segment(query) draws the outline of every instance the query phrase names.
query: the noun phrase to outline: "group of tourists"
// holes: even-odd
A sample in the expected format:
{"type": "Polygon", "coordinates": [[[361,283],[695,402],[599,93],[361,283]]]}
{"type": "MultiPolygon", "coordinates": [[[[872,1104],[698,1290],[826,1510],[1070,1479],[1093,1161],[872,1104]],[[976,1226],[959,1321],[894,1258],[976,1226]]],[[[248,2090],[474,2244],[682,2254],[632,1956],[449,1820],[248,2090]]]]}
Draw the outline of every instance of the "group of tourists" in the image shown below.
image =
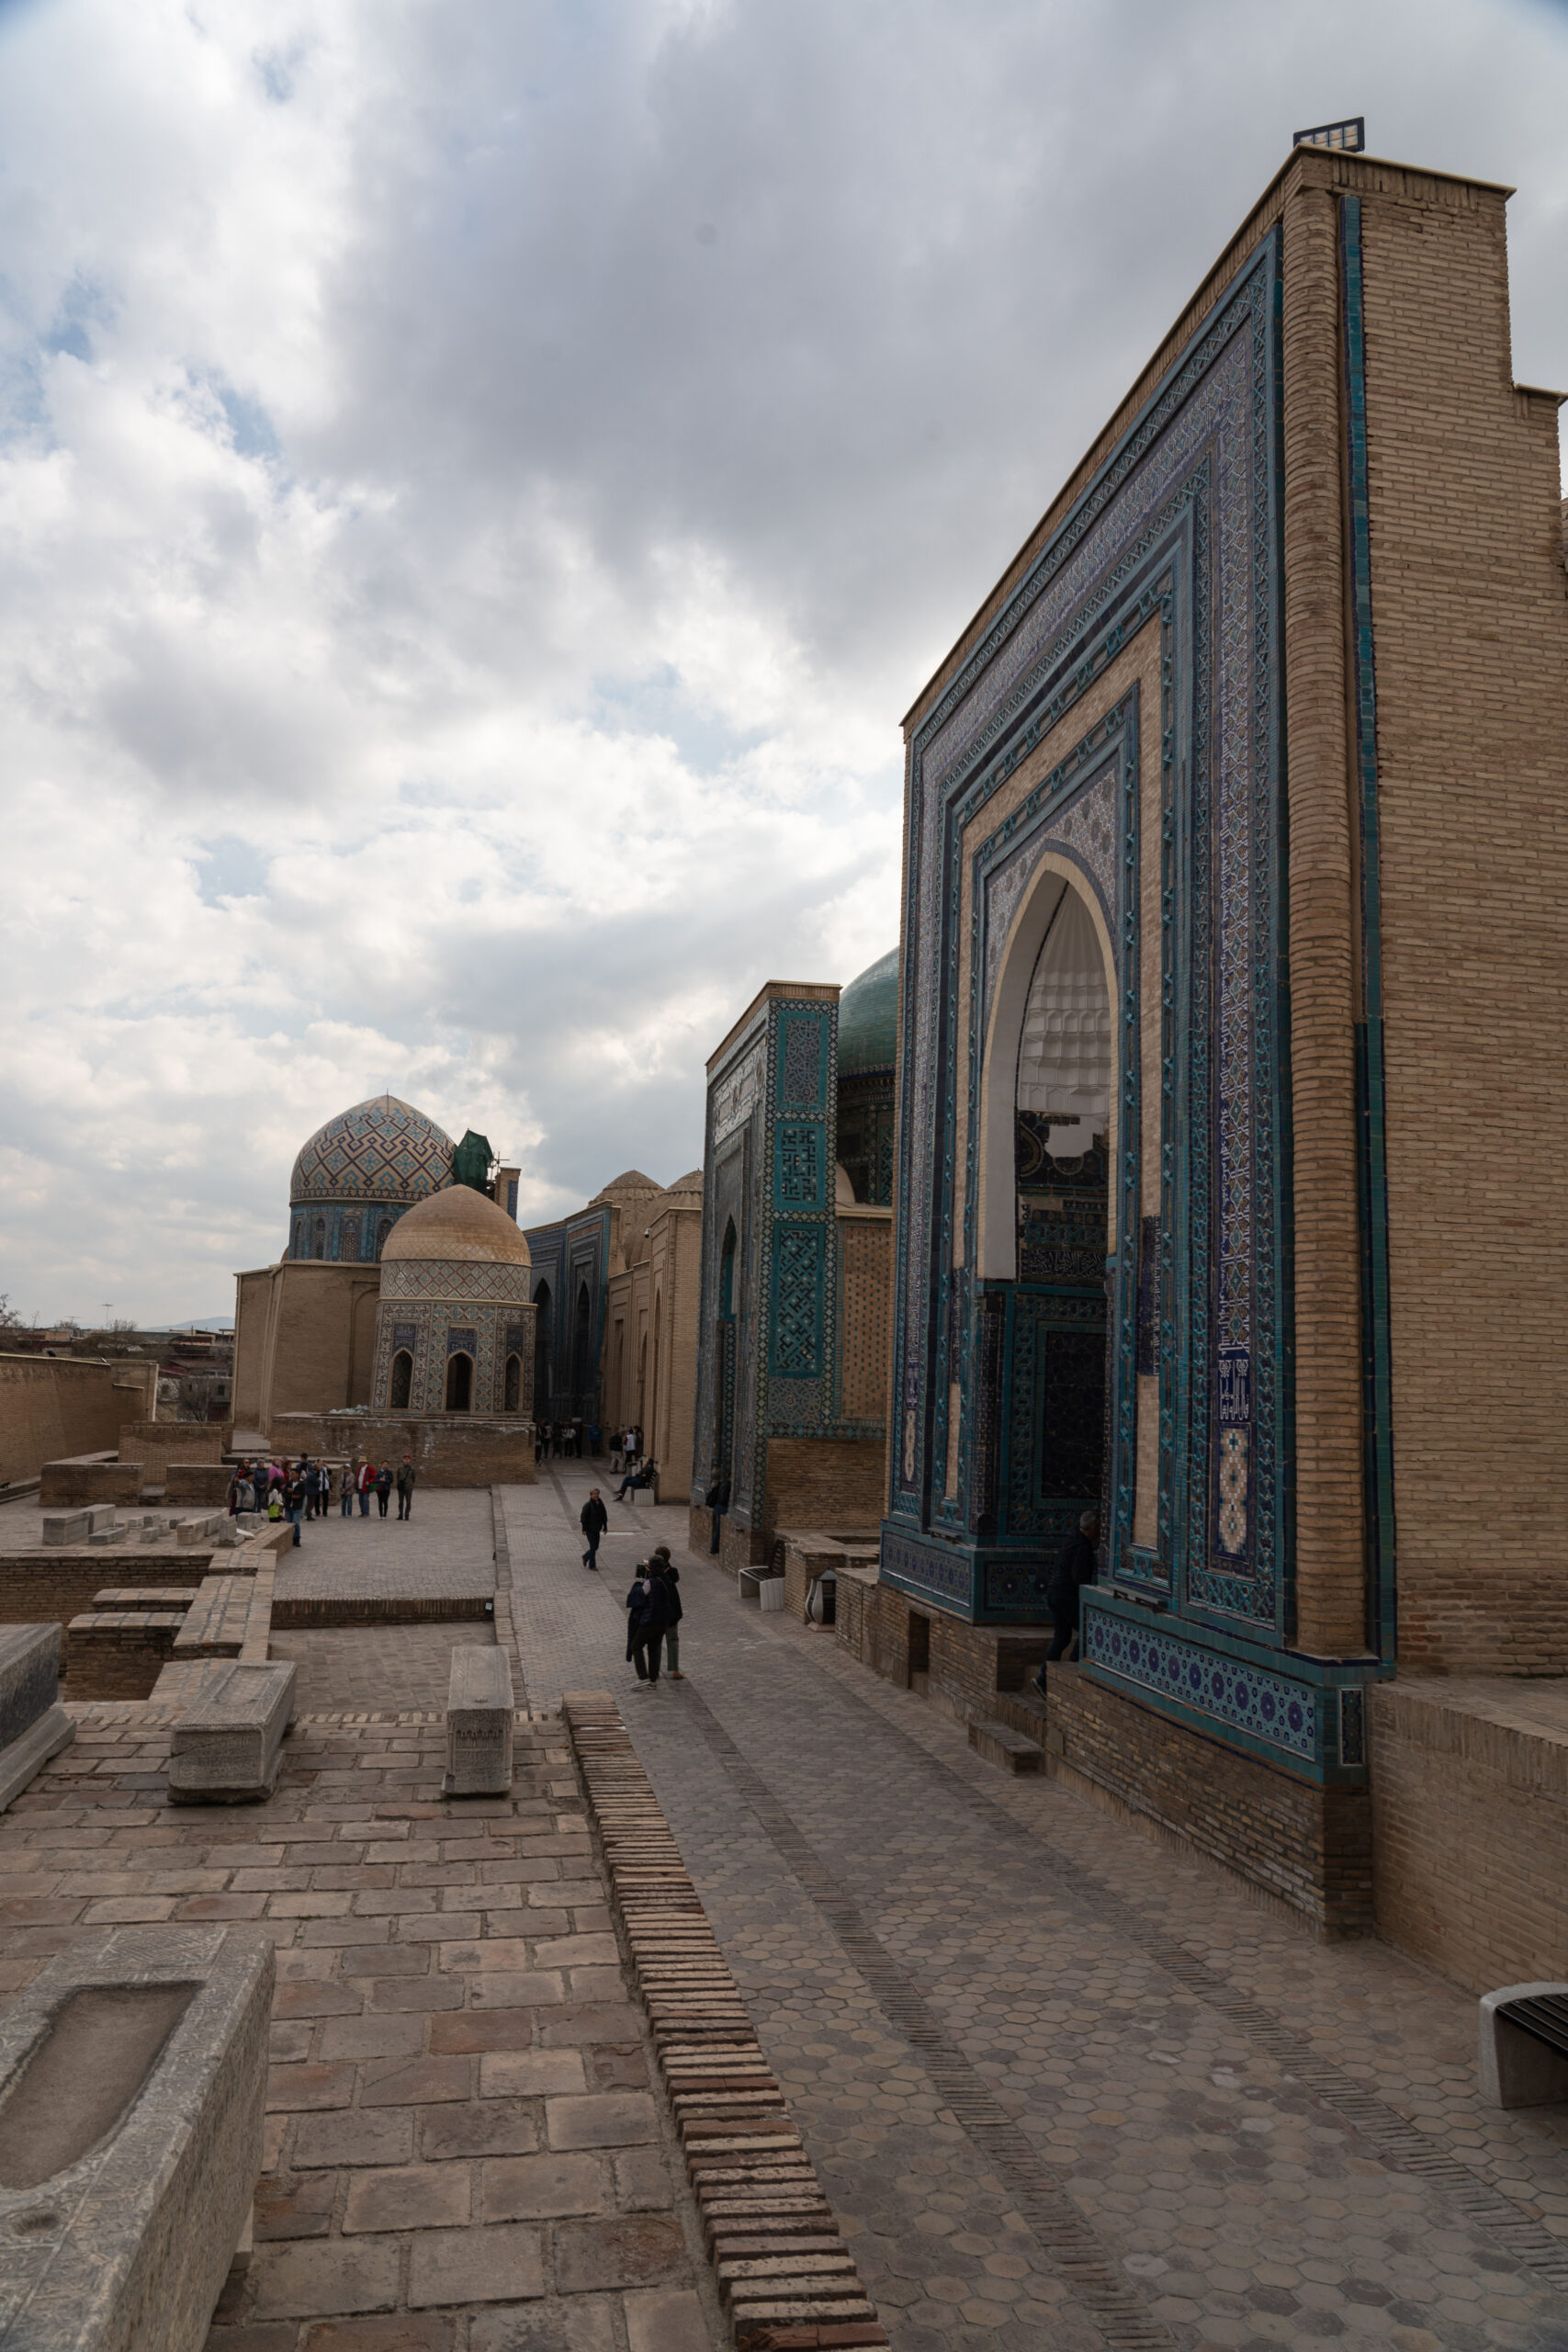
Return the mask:
{"type": "Polygon", "coordinates": [[[603,1433],[597,1423],[584,1423],[580,1418],[566,1420],[543,1422],[536,1424],[536,1464],[548,1458],[581,1458],[585,1449],[591,1454],[598,1454],[603,1433]]]}
{"type": "Polygon", "coordinates": [[[389,1498],[397,1492],[399,1521],[411,1518],[417,1472],[410,1455],[400,1464],[377,1465],[365,1457],[343,1464],[318,1462],[304,1454],[297,1459],[242,1461],[230,1484],[229,1513],[259,1512],[273,1521],[289,1520],[293,1526],[295,1545],[299,1544],[301,1522],[326,1517],[334,1500],[343,1518],[352,1517],[356,1498],[361,1516],[368,1517],[373,1498],[381,1519],[388,1517],[389,1498]]]}

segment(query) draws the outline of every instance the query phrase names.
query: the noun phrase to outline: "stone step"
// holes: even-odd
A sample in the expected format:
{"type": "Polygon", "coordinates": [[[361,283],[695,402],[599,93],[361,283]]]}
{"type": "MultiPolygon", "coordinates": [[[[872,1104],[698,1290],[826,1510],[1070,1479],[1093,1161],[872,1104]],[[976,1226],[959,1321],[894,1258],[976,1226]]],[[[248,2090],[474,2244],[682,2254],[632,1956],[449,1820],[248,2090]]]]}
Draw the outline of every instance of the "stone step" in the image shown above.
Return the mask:
{"type": "Polygon", "coordinates": [[[999,1721],[970,1722],[968,1728],[968,1744],[981,1756],[1011,1773],[1038,1772],[1043,1769],[1044,1752],[1040,1744],[999,1721]]]}

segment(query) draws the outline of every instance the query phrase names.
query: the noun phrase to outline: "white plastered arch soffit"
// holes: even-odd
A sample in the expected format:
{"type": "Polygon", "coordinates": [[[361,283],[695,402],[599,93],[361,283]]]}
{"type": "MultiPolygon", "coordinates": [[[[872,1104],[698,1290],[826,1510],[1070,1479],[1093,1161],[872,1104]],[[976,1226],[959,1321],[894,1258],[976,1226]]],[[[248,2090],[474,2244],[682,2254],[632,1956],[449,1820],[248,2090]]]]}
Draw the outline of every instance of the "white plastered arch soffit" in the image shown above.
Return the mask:
{"type": "MultiPolygon", "coordinates": [[[[1112,944],[1098,898],[1072,860],[1048,849],[1042,855],[1012,922],[1003,952],[984,1047],[978,1118],[974,1278],[980,1280],[1017,1280],[1015,1115],[1020,1054],[1032,985],[1043,945],[1070,888],[1087,913],[1099,944],[1111,1021],[1111,1078],[1106,1130],[1111,1170],[1117,1163],[1121,1074],[1117,1013],[1119,996],[1112,944]]],[[[1108,1254],[1117,1249],[1117,1187],[1113,1178],[1109,1189],[1108,1254]]]]}

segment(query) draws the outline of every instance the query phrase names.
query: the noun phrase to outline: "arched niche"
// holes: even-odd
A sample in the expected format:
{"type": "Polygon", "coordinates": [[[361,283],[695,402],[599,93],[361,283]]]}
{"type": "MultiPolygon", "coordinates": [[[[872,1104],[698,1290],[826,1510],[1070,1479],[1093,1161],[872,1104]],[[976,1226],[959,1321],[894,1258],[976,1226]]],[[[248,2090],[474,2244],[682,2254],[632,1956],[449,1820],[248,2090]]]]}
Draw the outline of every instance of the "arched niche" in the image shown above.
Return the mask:
{"type": "MultiPolygon", "coordinates": [[[[1079,903],[1069,910],[1077,928],[1086,914],[1099,949],[1111,1022],[1111,1070],[1106,1130],[1111,1169],[1116,1166],[1120,1077],[1116,1016],[1119,996],[1113,944],[1096,895],[1073,860],[1048,849],[1043,854],[1013,919],[999,963],[984,1048],[977,1136],[973,1273],[976,1280],[1017,1280],[1017,1193],[1015,1144],[1021,1057],[1032,989],[1047,939],[1070,891],[1079,903]]],[[[1110,1187],[1107,1253],[1117,1248],[1115,1182],[1110,1187]]]]}

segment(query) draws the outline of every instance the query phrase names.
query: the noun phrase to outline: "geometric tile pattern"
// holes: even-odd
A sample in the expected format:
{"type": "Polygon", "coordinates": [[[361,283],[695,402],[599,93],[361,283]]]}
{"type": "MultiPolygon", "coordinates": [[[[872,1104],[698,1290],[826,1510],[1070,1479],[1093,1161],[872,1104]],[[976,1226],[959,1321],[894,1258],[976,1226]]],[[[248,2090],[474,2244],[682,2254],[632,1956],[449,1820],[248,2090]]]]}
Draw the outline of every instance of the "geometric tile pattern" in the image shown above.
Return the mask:
{"type": "Polygon", "coordinates": [[[1318,1711],[1324,1696],[1300,1682],[1223,1655],[1168,1629],[1144,1627],[1089,1605],[1083,1611],[1082,1645],[1085,1661],[1101,1669],[1105,1677],[1156,1693],[1217,1725],[1235,1729],[1294,1759],[1312,1764],[1318,1755],[1318,1711]]]}
{"type": "Polygon", "coordinates": [[[388,1202],[406,1207],[451,1182],[453,1141],[424,1114],[398,1099],[386,1094],[355,1105],[329,1120],[302,1147],[295,1162],[290,1186],[290,1204],[310,1206],[321,1200],[388,1202]]]}
{"type": "MultiPolygon", "coordinates": [[[[1166,697],[1147,739],[1168,783],[1163,907],[1149,910],[1175,939],[1163,970],[1164,1193],[1181,1200],[1183,1229],[1165,1234],[1177,1278],[1161,1290],[1158,1519],[1165,1584],[1178,1606],[1245,1626],[1248,1638],[1279,1641],[1285,1602],[1283,1196],[1280,1144],[1289,1133],[1281,1079],[1278,941],[1285,925],[1278,718],[1278,516],[1274,501],[1280,240],[1267,236],[1202,323],[1066,518],[997,605],[910,741],[905,867],[894,1396],[900,1418],[887,1533],[950,1526],[955,1540],[978,1544],[972,1504],[955,1509],[945,1465],[954,1453],[945,1428],[950,1392],[960,1396],[961,1433],[977,1414],[971,1235],[953,1231],[955,1170],[966,1165],[1000,939],[1044,846],[1044,812],[1098,897],[1118,958],[1117,986],[1135,1004],[1137,790],[1118,797],[1108,724],[1094,729],[974,853],[967,1101],[957,1100],[960,948],[971,850],[986,832],[987,806],[1037,741],[1047,740],[1134,635],[1160,616],[1166,697]]],[[[1136,1211],[1122,1233],[1110,1359],[1120,1364],[1139,1232],[1136,1211]]],[[[1134,1120],[1123,1116],[1118,1196],[1126,1201],[1137,1146],[1134,1120]]],[[[1136,1100],[1123,1012],[1117,1097],[1136,1100]]],[[[1128,1483],[1119,1415],[1112,1492],[1128,1483]]]]}

